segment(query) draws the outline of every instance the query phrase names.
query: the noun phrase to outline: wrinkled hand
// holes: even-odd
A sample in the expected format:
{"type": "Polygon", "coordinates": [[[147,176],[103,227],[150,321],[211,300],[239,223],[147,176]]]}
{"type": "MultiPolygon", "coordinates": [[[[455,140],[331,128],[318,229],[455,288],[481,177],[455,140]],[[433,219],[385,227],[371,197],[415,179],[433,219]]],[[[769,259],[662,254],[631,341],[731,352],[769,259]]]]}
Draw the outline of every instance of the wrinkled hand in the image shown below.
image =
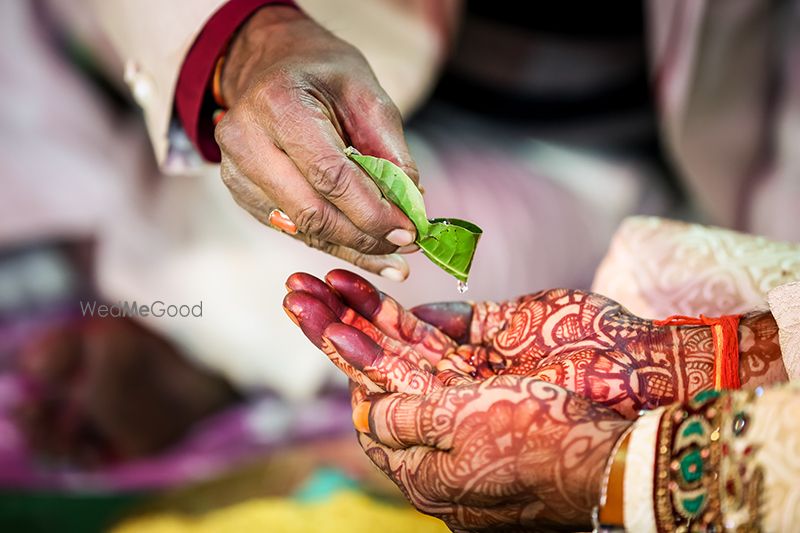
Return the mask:
{"type": "Polygon", "coordinates": [[[222,93],[230,109],[216,128],[216,138],[222,152],[221,175],[237,203],[264,224],[269,224],[269,213],[276,207],[285,212],[299,231],[296,236],[310,245],[370,271],[399,281],[408,275],[408,266],[401,256],[390,253],[415,241],[415,225],[395,206],[383,198],[377,186],[343,152],[349,143],[366,153],[394,161],[416,182],[419,177],[404,140],[400,114],[378,83],[365,59],[354,47],[342,41],[297,10],[279,5],[262,8],[246,23],[232,43],[222,74],[222,93]]]}
{"type": "Polygon", "coordinates": [[[455,530],[489,530],[533,528],[538,531],[565,527],[590,529],[590,510],[598,502],[603,469],[614,444],[630,423],[618,414],[551,384],[531,378],[507,375],[491,377],[479,383],[447,387],[422,395],[392,394],[373,399],[368,405],[369,433],[359,433],[359,441],[370,459],[401,488],[407,498],[421,511],[439,517],[455,530]]]}

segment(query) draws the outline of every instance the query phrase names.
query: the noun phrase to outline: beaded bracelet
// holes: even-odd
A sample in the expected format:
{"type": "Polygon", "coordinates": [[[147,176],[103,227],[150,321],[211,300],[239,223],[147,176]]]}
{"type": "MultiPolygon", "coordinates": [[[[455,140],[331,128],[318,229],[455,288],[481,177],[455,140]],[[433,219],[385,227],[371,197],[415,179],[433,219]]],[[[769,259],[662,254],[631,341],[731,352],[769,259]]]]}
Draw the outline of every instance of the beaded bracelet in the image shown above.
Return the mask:
{"type": "Polygon", "coordinates": [[[654,486],[656,524],[659,531],[722,531],[718,477],[721,451],[720,434],[721,407],[718,402],[720,395],[718,391],[707,391],[698,395],[685,406],[678,404],[667,409],[662,417],[658,431],[654,486]]]}

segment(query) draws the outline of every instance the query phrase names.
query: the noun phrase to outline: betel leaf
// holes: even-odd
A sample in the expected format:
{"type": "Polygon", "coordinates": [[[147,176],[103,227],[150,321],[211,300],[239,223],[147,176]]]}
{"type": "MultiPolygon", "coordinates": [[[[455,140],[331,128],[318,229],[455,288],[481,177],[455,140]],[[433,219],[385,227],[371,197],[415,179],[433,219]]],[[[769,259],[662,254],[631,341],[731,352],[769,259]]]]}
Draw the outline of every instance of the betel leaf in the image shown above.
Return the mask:
{"type": "Polygon", "coordinates": [[[409,218],[414,223],[417,230],[417,243],[425,255],[441,268],[462,282],[467,282],[472,262],[482,230],[476,225],[463,220],[452,218],[440,218],[428,220],[422,195],[416,185],[397,165],[388,160],[360,154],[353,147],[346,149],[346,154],[363,168],[378,186],[386,198],[398,206],[409,218]]]}
{"type": "Polygon", "coordinates": [[[438,218],[430,221],[428,234],[423,237],[418,237],[417,242],[425,255],[444,270],[466,284],[473,259],[482,230],[473,223],[455,218],[438,218]]]}
{"type": "Polygon", "coordinates": [[[422,195],[418,188],[402,169],[390,161],[376,157],[363,155],[350,146],[345,152],[348,156],[362,167],[378,186],[385,197],[399,207],[409,218],[414,224],[419,234],[427,233],[429,224],[422,195]]]}

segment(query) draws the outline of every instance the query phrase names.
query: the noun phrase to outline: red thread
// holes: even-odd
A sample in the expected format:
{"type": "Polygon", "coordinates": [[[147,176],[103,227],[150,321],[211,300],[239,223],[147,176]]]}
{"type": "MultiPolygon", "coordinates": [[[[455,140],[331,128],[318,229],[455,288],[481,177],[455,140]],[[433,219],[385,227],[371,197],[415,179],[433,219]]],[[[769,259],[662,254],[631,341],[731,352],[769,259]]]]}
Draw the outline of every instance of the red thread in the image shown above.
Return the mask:
{"type": "Polygon", "coordinates": [[[700,315],[700,318],[681,315],[674,315],[662,320],[653,321],[656,326],[705,325],[711,328],[715,359],[714,370],[715,374],[714,379],[715,389],[720,390],[725,389],[736,390],[741,388],[739,373],[738,327],[741,315],[728,315],[715,318],[700,315]]]}

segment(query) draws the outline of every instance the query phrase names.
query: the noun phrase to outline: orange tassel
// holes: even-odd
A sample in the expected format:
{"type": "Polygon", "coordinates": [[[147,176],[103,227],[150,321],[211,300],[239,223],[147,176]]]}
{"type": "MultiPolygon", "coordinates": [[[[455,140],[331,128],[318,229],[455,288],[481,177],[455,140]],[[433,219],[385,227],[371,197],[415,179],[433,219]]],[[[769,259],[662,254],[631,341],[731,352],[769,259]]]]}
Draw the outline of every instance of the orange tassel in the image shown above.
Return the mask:
{"type": "Polygon", "coordinates": [[[739,365],[738,328],[741,315],[728,315],[716,318],[708,317],[701,314],[699,318],[680,315],[674,315],[662,320],[657,320],[653,323],[658,326],[703,325],[711,327],[715,358],[714,371],[714,384],[716,391],[725,389],[736,390],[740,388],[739,365]]]}

